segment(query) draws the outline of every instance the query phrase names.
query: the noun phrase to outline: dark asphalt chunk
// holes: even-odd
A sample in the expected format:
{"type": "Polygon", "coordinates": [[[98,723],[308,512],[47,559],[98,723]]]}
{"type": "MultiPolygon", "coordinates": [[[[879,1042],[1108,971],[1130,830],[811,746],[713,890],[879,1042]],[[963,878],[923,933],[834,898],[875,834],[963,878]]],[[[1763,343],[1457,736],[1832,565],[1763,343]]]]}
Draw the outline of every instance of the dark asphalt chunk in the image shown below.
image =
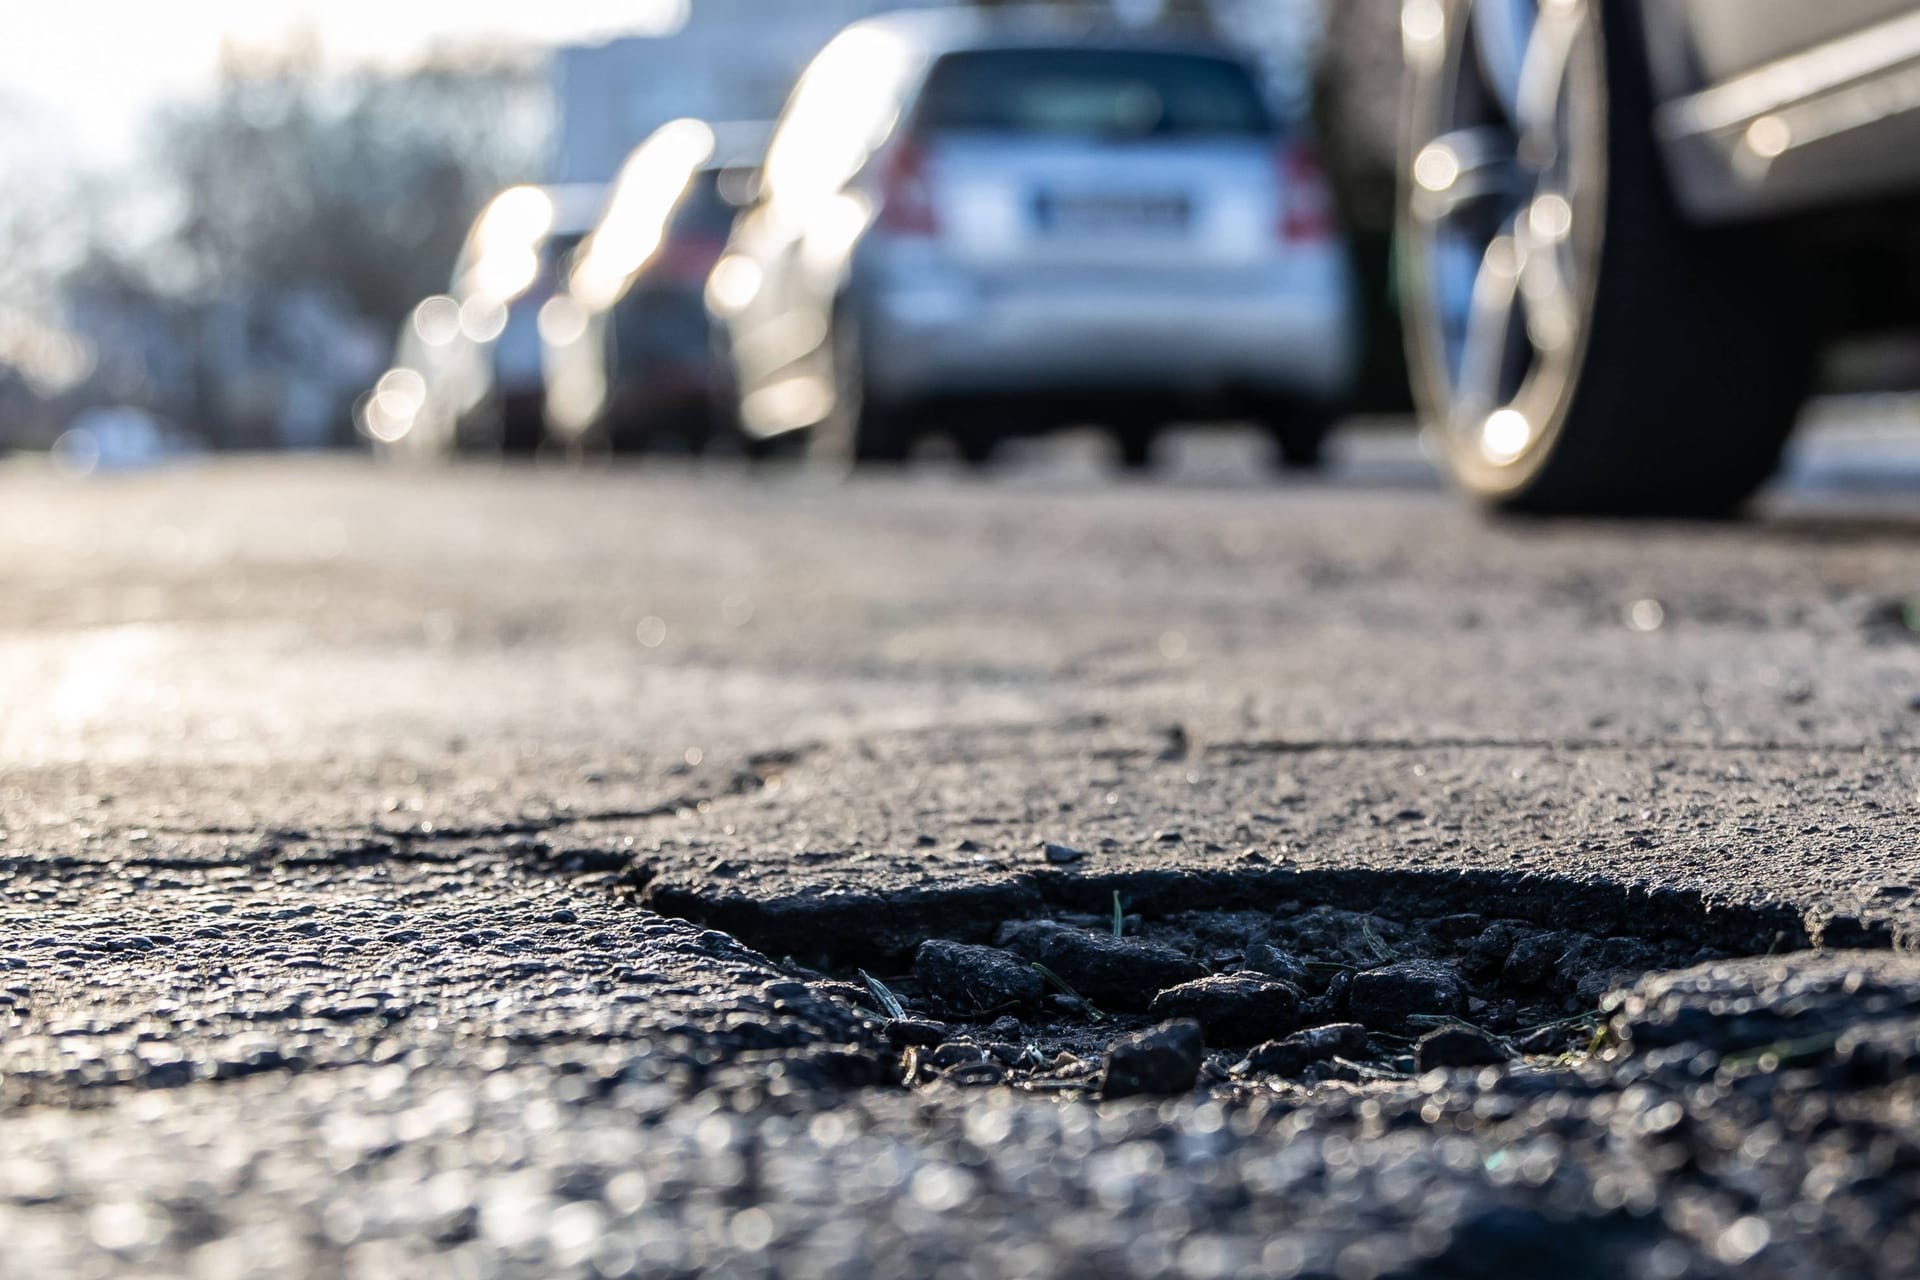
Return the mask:
{"type": "Polygon", "coordinates": [[[1247,949],[1244,964],[1246,970],[1279,978],[1299,986],[1305,985],[1312,980],[1308,967],[1296,957],[1267,943],[1256,943],[1247,949]]]}
{"type": "Polygon", "coordinates": [[[1031,964],[1008,952],[985,946],[930,940],[918,947],[913,968],[922,990],[938,1010],[969,1016],[988,1015],[1034,1004],[1046,993],[1046,982],[1031,964]]]}
{"type": "Polygon", "coordinates": [[[1370,1047],[1366,1028],[1356,1023],[1334,1023],[1300,1030],[1282,1039],[1258,1045],[1250,1051],[1238,1068],[1238,1073],[1293,1078],[1304,1076],[1308,1067],[1339,1057],[1356,1061],[1369,1055],[1370,1047]]]}
{"type": "Polygon", "coordinates": [[[1245,1045],[1285,1036],[1299,1027],[1301,991],[1290,982],[1253,972],[1212,975],[1163,990],[1153,998],[1149,1011],[1156,1019],[1191,1018],[1201,1025],[1210,1043],[1217,1045],[1245,1045]]]}
{"type": "Polygon", "coordinates": [[[1172,1095],[1187,1092],[1195,1086],[1203,1059],[1203,1032],[1199,1023],[1191,1019],[1172,1020],[1114,1042],[1106,1052],[1100,1083],[1101,1097],[1113,1099],[1142,1095],[1172,1095]]]}
{"type": "Polygon", "coordinates": [[[1411,1017],[1457,1015],[1467,1013],[1468,987],[1451,965],[1431,960],[1407,960],[1354,974],[1345,992],[1345,1006],[1353,1019],[1371,1028],[1396,1032],[1404,1031],[1411,1017]]]}
{"type": "Polygon", "coordinates": [[[1205,975],[1205,969],[1191,957],[1166,946],[1137,939],[1094,933],[1052,921],[1041,920],[1010,923],[1001,930],[1000,941],[1006,948],[1045,967],[1098,1006],[1127,1010],[1145,1010],[1159,991],[1205,975]]]}
{"type": "Polygon", "coordinates": [[[1650,975],[1610,1000],[1614,1035],[1642,1052],[1693,1044],[1723,1055],[1806,1054],[1820,1058],[1844,1036],[1883,1022],[1902,1026],[1920,1018],[1920,962],[1907,955],[1874,952],[1834,952],[1815,958],[1743,958],[1650,975]]]}
{"type": "Polygon", "coordinates": [[[1414,1050],[1416,1068],[1421,1071],[1438,1069],[1488,1066],[1507,1062],[1511,1055],[1494,1038],[1477,1029],[1463,1026],[1454,1026],[1437,1029],[1419,1037],[1414,1050]]]}
{"type": "Polygon", "coordinates": [[[1083,850],[1059,843],[1047,842],[1041,847],[1046,863],[1057,865],[1064,865],[1078,862],[1086,856],[1083,850]]]}

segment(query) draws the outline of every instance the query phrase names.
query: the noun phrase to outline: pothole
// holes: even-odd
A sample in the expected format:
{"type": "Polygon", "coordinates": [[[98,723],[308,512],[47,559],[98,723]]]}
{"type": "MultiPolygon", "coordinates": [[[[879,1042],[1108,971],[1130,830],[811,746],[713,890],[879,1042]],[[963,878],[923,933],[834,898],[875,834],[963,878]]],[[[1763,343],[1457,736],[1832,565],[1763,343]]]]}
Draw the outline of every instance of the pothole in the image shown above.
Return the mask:
{"type": "Polygon", "coordinates": [[[1142,920],[1119,896],[1108,920],[1069,913],[1004,923],[991,945],[928,938],[902,970],[826,978],[835,994],[884,1020],[907,1083],[1001,1084],[1107,1094],[1181,1092],[1198,1084],[1224,1090],[1277,1078],[1305,1085],[1405,1078],[1436,1067],[1485,1067],[1511,1063],[1564,1064],[1592,1049],[1601,1030],[1600,997],[1646,972],[1724,957],[1718,949],[1556,929],[1466,913],[1411,920],[1326,906],[1274,912],[1197,910],[1142,920]],[[1141,1035],[1167,1023],[1192,1023],[1198,1034],[1141,1035]]]}
{"type": "Polygon", "coordinates": [[[899,1080],[910,1086],[1008,1086],[1032,1092],[1115,1096],[1403,1081],[1435,1068],[1554,1069],[1583,1061],[1607,1035],[1602,998],[1648,973],[1816,943],[1802,918],[1786,908],[1714,908],[1686,895],[1534,880],[1471,896],[1470,877],[1358,872],[1230,874],[1155,873],[1101,878],[1040,874],[997,883],[887,895],[703,896],[651,882],[639,890],[649,906],[729,931],[826,995],[866,1012],[899,1058],[899,1080]]]}

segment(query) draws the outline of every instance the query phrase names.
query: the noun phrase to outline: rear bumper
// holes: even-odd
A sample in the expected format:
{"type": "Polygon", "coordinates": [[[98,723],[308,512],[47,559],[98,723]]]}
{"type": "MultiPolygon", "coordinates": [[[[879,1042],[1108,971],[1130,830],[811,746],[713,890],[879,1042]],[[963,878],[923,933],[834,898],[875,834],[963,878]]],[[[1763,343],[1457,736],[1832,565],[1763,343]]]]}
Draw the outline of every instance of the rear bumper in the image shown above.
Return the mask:
{"type": "Polygon", "coordinates": [[[1357,363],[1358,346],[1352,289],[1343,255],[1337,249],[1262,269],[1202,276],[1044,275],[995,284],[921,263],[916,269],[876,272],[861,293],[868,377],[875,393],[898,400],[1001,393],[1139,391],[1201,401],[1239,394],[1273,395],[1332,402],[1347,393],[1357,363]]]}

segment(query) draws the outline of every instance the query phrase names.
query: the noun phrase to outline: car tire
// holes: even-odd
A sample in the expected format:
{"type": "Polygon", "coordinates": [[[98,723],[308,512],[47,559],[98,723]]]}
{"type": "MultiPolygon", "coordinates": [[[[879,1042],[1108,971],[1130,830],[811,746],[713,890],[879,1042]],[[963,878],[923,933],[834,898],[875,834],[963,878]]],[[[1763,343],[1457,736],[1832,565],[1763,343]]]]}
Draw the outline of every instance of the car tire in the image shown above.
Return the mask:
{"type": "Polygon", "coordinates": [[[1496,509],[1547,514],[1718,516],[1734,510],[1773,473],[1810,382],[1817,339],[1797,263],[1767,228],[1701,228],[1686,222],[1668,189],[1652,129],[1653,96],[1633,5],[1605,0],[1568,0],[1536,7],[1524,0],[1442,0],[1408,12],[1409,106],[1400,203],[1402,287],[1410,363],[1424,422],[1461,488],[1496,509]]]}
{"type": "Polygon", "coordinates": [[[752,457],[752,451],[744,423],[740,400],[740,390],[725,329],[717,325],[711,328],[707,369],[708,452],[721,456],[752,457]]]}
{"type": "Polygon", "coordinates": [[[899,465],[909,460],[913,439],[911,416],[903,406],[884,401],[876,394],[866,375],[867,351],[865,334],[851,306],[836,308],[828,340],[833,379],[833,408],[826,418],[808,432],[808,457],[836,470],[858,465],[899,465]]]}
{"type": "Polygon", "coordinates": [[[1326,442],[1331,432],[1332,419],[1330,414],[1314,407],[1288,404],[1269,407],[1264,416],[1267,433],[1274,442],[1278,463],[1284,470],[1316,470],[1325,464],[1326,442]]]}
{"type": "Polygon", "coordinates": [[[1112,428],[1112,435],[1117,451],[1119,463],[1125,471],[1138,473],[1150,470],[1154,466],[1156,445],[1161,431],[1161,424],[1156,421],[1137,420],[1115,424],[1112,428]]]}
{"type": "Polygon", "coordinates": [[[1000,441],[997,431],[977,425],[954,427],[949,434],[955,451],[964,465],[973,470],[984,470],[990,468],[995,461],[1000,441]]]}
{"type": "Polygon", "coordinates": [[[544,406],[538,398],[529,397],[505,402],[501,405],[499,415],[499,436],[501,452],[506,456],[520,458],[532,457],[544,442],[546,437],[544,406]]]}

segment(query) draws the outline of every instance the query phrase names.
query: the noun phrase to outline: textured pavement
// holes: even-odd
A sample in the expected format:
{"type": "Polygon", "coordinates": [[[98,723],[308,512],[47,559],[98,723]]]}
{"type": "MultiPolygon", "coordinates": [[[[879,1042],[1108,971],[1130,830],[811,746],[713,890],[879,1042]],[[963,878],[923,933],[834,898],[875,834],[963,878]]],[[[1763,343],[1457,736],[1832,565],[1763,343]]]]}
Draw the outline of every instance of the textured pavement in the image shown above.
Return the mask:
{"type": "MultiPolygon", "coordinates": [[[[0,1274],[899,1274],[1486,1275],[1903,1274],[1914,1265],[1916,976],[1897,955],[1868,983],[1861,959],[1778,958],[1611,1005],[1596,1050],[1452,1076],[1393,1071],[1322,1081],[1223,1079],[1171,1099],[1094,1102],[1072,1075],[969,1088],[931,1069],[903,1089],[901,1051],[846,979],[857,965],[898,980],[924,937],[992,943],[1010,920],[1099,917],[1117,893],[1147,932],[1215,914],[1376,913],[1389,944],[1399,924],[1629,942],[1660,962],[1905,944],[1916,925],[1920,487],[1901,488],[1906,442],[1859,430],[1820,436],[1755,520],[1728,526],[1498,525],[1464,512],[1392,437],[1362,437],[1331,479],[1274,484],[1230,443],[1198,446],[1160,483],[1117,483],[1076,457],[1029,460],[983,481],[936,467],[848,485],[714,469],[408,471],[345,461],[246,461],[76,482],[14,464],[0,475],[0,1103],[0,1274]],[[1725,1013],[1787,1008],[1758,1034],[1725,1013]]],[[[1535,994],[1488,977],[1487,997],[1574,1003],[1634,975],[1579,971],[1535,994]]]]}

